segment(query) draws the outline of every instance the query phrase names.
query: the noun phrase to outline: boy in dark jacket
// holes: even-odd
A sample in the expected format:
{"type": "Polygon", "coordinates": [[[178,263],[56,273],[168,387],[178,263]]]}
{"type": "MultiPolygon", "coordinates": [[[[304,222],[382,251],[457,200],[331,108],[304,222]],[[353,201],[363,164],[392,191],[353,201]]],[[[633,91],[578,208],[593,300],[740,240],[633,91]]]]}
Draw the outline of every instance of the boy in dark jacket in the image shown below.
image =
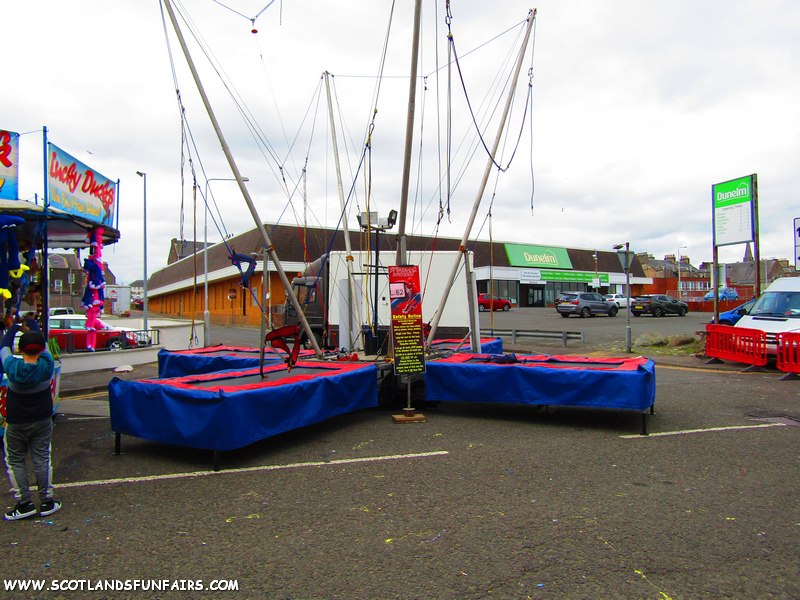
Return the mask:
{"type": "Polygon", "coordinates": [[[38,511],[31,499],[26,464],[26,456],[30,450],[36,476],[40,503],[39,514],[44,517],[61,509],[61,504],[53,499],[51,458],[52,412],[53,408],[50,382],[54,372],[54,360],[47,350],[44,336],[39,331],[28,331],[20,337],[19,348],[23,358],[13,357],[11,348],[20,325],[14,325],[8,329],[0,346],[0,358],[8,380],[7,399],[7,423],[4,438],[5,457],[9,479],[18,501],[15,508],[5,514],[5,520],[16,520],[35,515],[38,511]]]}

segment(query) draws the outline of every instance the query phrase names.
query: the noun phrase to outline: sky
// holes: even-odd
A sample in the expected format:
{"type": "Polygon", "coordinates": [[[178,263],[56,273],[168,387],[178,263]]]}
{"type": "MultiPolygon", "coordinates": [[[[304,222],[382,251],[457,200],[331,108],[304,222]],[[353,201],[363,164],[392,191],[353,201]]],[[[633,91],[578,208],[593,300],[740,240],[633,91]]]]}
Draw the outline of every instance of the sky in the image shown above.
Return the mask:
{"type": "MultiPolygon", "coordinates": [[[[497,160],[505,171],[491,170],[469,239],[608,250],[620,242],[659,258],[680,252],[696,264],[713,259],[711,185],[754,173],[758,175],[761,257],[794,259],[793,219],[800,216],[800,4],[793,0],[738,1],[544,0],[527,5],[517,1],[452,0],[447,20],[445,1],[424,0],[406,233],[434,235],[440,204],[447,209],[447,114],[451,114],[450,211],[440,220],[438,236],[462,238],[489,158],[476,133],[492,148],[530,8],[538,11],[497,160]],[[448,21],[458,62],[449,69],[452,91],[448,102],[448,21]]],[[[209,198],[207,238],[212,244],[256,226],[234,178],[160,0],[103,1],[99,0],[8,2],[3,9],[3,91],[0,95],[0,128],[20,133],[20,199],[43,196],[43,126],[50,141],[111,180],[119,180],[119,243],[103,253],[119,283],[143,278],[145,195],[148,274],[166,266],[171,238],[204,240],[204,196],[209,198]]],[[[358,228],[355,213],[369,209],[383,215],[399,209],[409,89],[413,3],[384,0],[172,0],[179,25],[221,129],[262,222],[338,227],[341,213],[323,72],[329,72],[349,229],[358,228]]],[[[721,262],[742,260],[744,244],[719,247],[721,262]]]]}

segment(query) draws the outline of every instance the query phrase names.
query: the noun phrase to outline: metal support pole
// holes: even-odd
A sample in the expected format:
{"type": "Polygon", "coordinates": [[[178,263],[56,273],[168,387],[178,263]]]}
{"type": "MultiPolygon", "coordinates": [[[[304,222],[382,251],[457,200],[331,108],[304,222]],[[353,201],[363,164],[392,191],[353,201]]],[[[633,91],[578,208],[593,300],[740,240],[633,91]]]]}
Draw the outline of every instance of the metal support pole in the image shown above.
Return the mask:
{"type": "Polygon", "coordinates": [[[396,265],[403,265],[407,263],[406,250],[406,238],[405,229],[410,176],[411,155],[413,136],[418,60],[422,0],[415,0],[414,23],[412,37],[412,51],[409,92],[404,153],[404,162],[402,175],[400,207],[398,225],[396,265]]]}
{"type": "MultiPolygon", "coordinates": [[[[208,200],[209,186],[211,181],[236,181],[236,179],[228,178],[212,178],[206,180],[204,203],[204,246],[203,250],[204,266],[204,347],[208,347],[211,345],[210,338],[210,312],[208,307],[209,303],[208,286],[208,263],[207,252],[208,246],[207,229],[208,207],[208,200]]],[[[242,177],[242,181],[248,182],[250,178],[242,177]]]]}
{"type": "Polygon", "coordinates": [[[626,352],[631,354],[631,323],[630,319],[631,311],[630,307],[631,303],[630,272],[631,262],[629,242],[626,242],[626,290],[628,301],[628,307],[626,311],[627,315],[626,332],[626,352]]]}
{"type": "MultiPolygon", "coordinates": [[[[347,220],[347,213],[341,174],[337,138],[329,82],[330,73],[326,71],[324,75],[329,113],[336,174],[340,206],[342,213],[342,231],[345,243],[348,284],[348,295],[347,306],[348,322],[346,326],[349,336],[351,350],[360,348],[358,331],[354,331],[354,321],[360,321],[360,312],[356,313],[354,309],[357,297],[353,272],[353,260],[350,237],[347,220]]],[[[341,331],[345,324],[340,324],[340,338],[341,331]]]]}
{"type": "MultiPolygon", "coordinates": [[[[524,39],[515,66],[507,99],[496,136],[479,188],[459,249],[463,253],[468,252],[467,243],[487,184],[493,168],[507,118],[511,108],[518,78],[531,33],[537,10],[532,10],[527,17],[528,23],[524,39]]],[[[458,272],[460,257],[456,257],[439,305],[431,324],[431,328],[425,347],[429,350],[435,337],[438,324],[445,307],[449,293],[458,272]]],[[[470,319],[474,319],[474,315],[470,315],[470,319]]]]}
{"type": "Polygon", "coordinates": [[[323,354],[308,323],[275,251],[263,223],[260,218],[225,139],[223,135],[190,55],[183,36],[177,22],[170,0],[164,0],[172,25],[175,30],[192,75],[226,158],[239,186],[241,192],[272,261],[280,277],[287,295],[298,316],[301,325],[317,357],[323,359],[323,354]]]}
{"type": "Polygon", "coordinates": [[[380,351],[378,329],[379,324],[378,317],[378,312],[379,300],[378,302],[379,286],[378,278],[379,270],[379,236],[380,230],[376,228],[375,233],[375,288],[374,309],[374,313],[373,317],[374,323],[375,351],[375,357],[379,356],[379,349],[380,351]]]}
{"type": "Polygon", "coordinates": [[[148,331],[148,300],[147,271],[147,229],[146,224],[147,206],[146,193],[147,189],[146,180],[146,173],[137,171],[137,174],[143,178],[143,237],[143,296],[143,330],[148,331]]]}

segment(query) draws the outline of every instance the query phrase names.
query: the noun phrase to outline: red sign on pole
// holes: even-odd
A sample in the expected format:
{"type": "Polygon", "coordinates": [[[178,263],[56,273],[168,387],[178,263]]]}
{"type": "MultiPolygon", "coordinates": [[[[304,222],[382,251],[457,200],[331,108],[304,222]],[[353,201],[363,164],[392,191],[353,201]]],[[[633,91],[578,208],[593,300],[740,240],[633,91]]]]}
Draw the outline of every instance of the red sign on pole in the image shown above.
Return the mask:
{"type": "Polygon", "coordinates": [[[405,374],[425,371],[424,340],[419,271],[418,266],[390,266],[388,269],[392,319],[391,324],[394,358],[394,369],[396,374],[405,374]]]}

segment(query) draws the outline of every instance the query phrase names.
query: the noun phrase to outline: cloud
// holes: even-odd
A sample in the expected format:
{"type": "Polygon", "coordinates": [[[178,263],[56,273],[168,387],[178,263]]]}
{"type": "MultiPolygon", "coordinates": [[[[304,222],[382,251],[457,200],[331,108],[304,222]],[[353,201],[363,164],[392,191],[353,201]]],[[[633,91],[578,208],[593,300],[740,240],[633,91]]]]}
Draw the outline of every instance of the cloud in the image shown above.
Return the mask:
{"type": "MultiPolygon", "coordinates": [[[[531,127],[526,122],[512,168],[498,177],[493,171],[472,234],[483,225],[493,195],[492,238],[512,242],[605,249],[622,240],[657,256],[674,253],[682,245],[696,263],[712,258],[710,185],[749,173],[759,173],[762,256],[792,257],[792,223],[797,205],[799,137],[800,47],[794,26],[800,19],[800,6],[788,1],[705,3],[682,1],[666,4],[627,0],[611,3],[541,1],[538,6],[533,63],[531,127]]],[[[305,214],[310,224],[336,225],[339,209],[322,72],[331,71],[345,194],[354,187],[353,211],[370,206],[384,212],[399,205],[407,104],[411,8],[397,5],[390,20],[391,2],[275,2],[256,21],[256,35],[249,20],[266,6],[264,0],[224,2],[175,3],[183,31],[221,127],[263,221],[294,222],[305,214]],[[356,176],[359,158],[374,117],[370,150],[356,176]],[[376,80],[385,43],[385,79],[376,80]]],[[[113,271],[125,282],[142,277],[143,183],[135,171],[147,172],[148,270],[164,267],[171,238],[201,236],[206,180],[232,177],[173,31],[157,4],[45,0],[5,6],[6,47],[14,48],[14,60],[4,62],[3,128],[25,133],[21,143],[21,197],[43,194],[41,127],[47,126],[49,139],[108,177],[120,180],[120,244],[107,252],[113,271]],[[182,131],[177,90],[189,126],[182,131]]],[[[515,3],[453,2],[452,30],[473,109],[490,146],[505,97],[504,88],[528,9],[515,3]]],[[[418,96],[409,203],[409,231],[430,233],[434,230],[444,172],[447,59],[445,20],[425,4],[418,96]]],[[[458,77],[454,72],[451,222],[443,221],[439,235],[461,238],[488,158],[479,146],[458,77]]],[[[209,239],[250,229],[255,225],[235,184],[213,180],[208,186],[222,214],[209,222],[209,239]]],[[[519,134],[531,55],[527,55],[503,155],[507,160],[519,134]]],[[[740,260],[745,246],[721,248],[724,260],[740,260]]]]}

